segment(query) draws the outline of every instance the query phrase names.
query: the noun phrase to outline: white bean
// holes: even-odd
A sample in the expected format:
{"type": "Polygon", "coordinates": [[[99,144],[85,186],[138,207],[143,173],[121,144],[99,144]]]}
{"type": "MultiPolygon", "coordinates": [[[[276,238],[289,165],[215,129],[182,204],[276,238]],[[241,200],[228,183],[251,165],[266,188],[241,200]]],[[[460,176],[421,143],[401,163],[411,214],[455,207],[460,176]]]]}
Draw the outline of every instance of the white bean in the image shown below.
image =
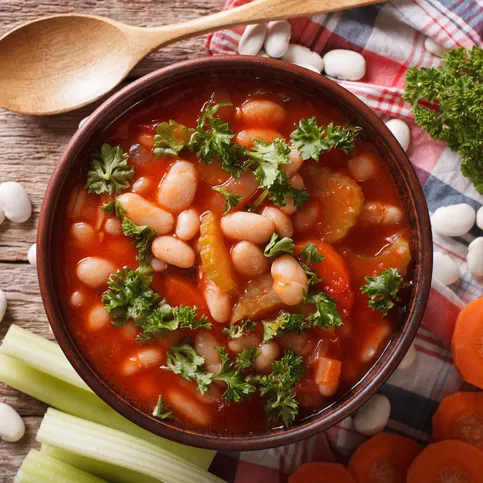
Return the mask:
{"type": "Polygon", "coordinates": [[[134,183],[132,187],[132,191],[142,196],[143,195],[147,193],[151,187],[152,183],[152,182],[151,178],[145,177],[139,177],[134,183]]]}
{"type": "Polygon", "coordinates": [[[277,338],[281,345],[285,350],[290,349],[300,355],[306,356],[313,350],[313,346],[310,342],[308,332],[303,332],[299,334],[295,332],[285,332],[281,336],[277,338]]]}
{"type": "Polygon", "coordinates": [[[475,223],[476,215],[474,208],[468,204],[464,203],[452,205],[438,208],[434,213],[431,219],[432,227],[438,234],[452,237],[464,235],[469,232],[475,223]]]}
{"type": "Polygon", "coordinates": [[[320,71],[315,67],[311,65],[307,64],[294,63],[294,65],[296,65],[312,71],[316,73],[320,74],[320,71]]]}
{"type": "Polygon", "coordinates": [[[81,248],[86,249],[92,246],[95,242],[97,237],[96,232],[92,226],[88,223],[84,222],[78,222],[71,225],[70,230],[71,237],[75,244],[81,248]]]}
{"type": "Polygon", "coordinates": [[[185,391],[175,388],[170,388],[165,397],[168,405],[180,413],[193,424],[202,427],[208,428],[212,422],[212,417],[209,410],[201,403],[192,397],[187,395],[185,391]]]}
{"type": "Polygon", "coordinates": [[[258,277],[268,272],[269,264],[267,257],[265,257],[262,249],[255,244],[245,241],[240,241],[231,249],[231,256],[235,270],[241,274],[250,277],[258,277]]]}
{"type": "Polygon", "coordinates": [[[89,117],[90,116],[88,116],[84,118],[79,121],[78,127],[79,129],[88,121],[89,117]]]}
{"type": "Polygon", "coordinates": [[[87,319],[87,324],[90,330],[98,330],[103,328],[107,326],[111,320],[103,304],[101,303],[96,303],[91,309],[88,314],[87,319]]]}
{"type": "Polygon", "coordinates": [[[303,205],[302,209],[295,214],[293,221],[295,229],[299,232],[304,233],[310,232],[320,217],[320,207],[318,203],[314,202],[308,202],[303,205]]]}
{"type": "Polygon", "coordinates": [[[275,227],[275,231],[282,237],[292,237],[294,230],[293,225],[291,219],[284,213],[280,210],[276,208],[272,207],[266,207],[261,214],[266,217],[273,221],[275,227]]]}
{"type": "Polygon", "coordinates": [[[412,344],[406,353],[404,357],[397,368],[397,370],[405,370],[409,368],[414,362],[416,358],[416,350],[414,344],[412,344]]]}
{"type": "Polygon", "coordinates": [[[109,276],[116,271],[116,267],[109,261],[100,257],[86,257],[77,264],[76,273],[79,280],[85,284],[93,288],[97,288],[107,283],[109,276]]]}
{"type": "Polygon", "coordinates": [[[233,304],[230,296],[224,292],[213,282],[208,280],[205,284],[203,291],[203,294],[209,309],[211,315],[216,322],[220,323],[224,323],[228,321],[230,317],[233,304]]]}
{"type": "Polygon", "coordinates": [[[127,376],[132,375],[140,371],[151,368],[157,365],[161,365],[163,358],[163,353],[161,349],[154,347],[148,347],[141,349],[134,355],[128,358],[124,363],[122,367],[122,371],[123,375],[127,376]]]}
{"type": "Polygon", "coordinates": [[[265,52],[272,58],[281,58],[287,51],[291,36],[291,26],[289,22],[285,20],[273,21],[267,24],[267,33],[264,45],[265,52]]]}
{"type": "Polygon", "coordinates": [[[70,300],[71,305],[78,308],[82,306],[85,302],[85,298],[83,293],[79,291],[76,291],[72,293],[70,300]]]}
{"type": "Polygon", "coordinates": [[[205,365],[208,371],[212,373],[218,373],[221,367],[221,360],[217,350],[221,345],[215,336],[210,331],[201,331],[196,334],[194,340],[194,348],[197,354],[205,359],[205,365]]]}
{"type": "Polygon", "coordinates": [[[174,219],[172,214],[154,205],[139,195],[132,193],[125,193],[117,197],[117,198],[126,212],[126,216],[136,224],[142,226],[147,225],[161,235],[171,232],[174,225],[174,219]]]}
{"type": "Polygon", "coordinates": [[[122,223],[119,219],[111,217],[106,220],[105,225],[105,232],[110,235],[113,236],[121,236],[123,233],[122,227],[122,223]]]}
{"type": "Polygon", "coordinates": [[[289,158],[290,162],[289,164],[283,164],[279,167],[290,177],[295,175],[300,168],[303,163],[303,159],[302,159],[298,150],[296,149],[292,149],[289,154],[289,158]]]}
{"type": "Polygon", "coordinates": [[[364,203],[363,209],[358,220],[362,223],[369,224],[379,224],[388,226],[389,225],[399,224],[403,221],[404,215],[400,208],[378,201],[369,201],[364,203]]]}
{"type": "Polygon", "coordinates": [[[0,184],[0,204],[7,218],[14,223],[22,223],[26,221],[30,218],[32,211],[31,203],[28,195],[24,188],[20,183],[14,182],[5,182],[0,184]]]}
{"type": "Polygon", "coordinates": [[[32,266],[37,267],[36,245],[36,243],[35,242],[34,244],[32,244],[28,251],[27,256],[28,261],[32,266]]]}
{"type": "Polygon", "coordinates": [[[7,300],[6,295],[4,291],[0,289],[0,322],[2,321],[4,316],[6,312],[7,306],[7,300]]]}
{"type": "Polygon", "coordinates": [[[458,281],[461,275],[459,265],[455,262],[446,254],[439,252],[433,252],[433,277],[435,278],[445,285],[449,285],[458,281]]]}
{"type": "MultiPolygon", "coordinates": [[[[290,179],[289,177],[288,183],[293,187],[297,189],[303,189],[305,186],[303,179],[297,172],[290,179]]],[[[293,202],[292,197],[286,197],[286,206],[280,208],[281,211],[286,214],[289,215],[296,213],[297,209],[293,202]]]]}
{"type": "Polygon", "coordinates": [[[483,207],[480,207],[477,212],[476,223],[478,227],[479,228],[483,230],[483,207]]]}
{"type": "Polygon", "coordinates": [[[238,48],[238,53],[241,55],[257,55],[260,51],[264,43],[267,31],[267,27],[264,23],[260,23],[262,24],[247,25],[239,41],[238,48]]]}
{"type": "Polygon", "coordinates": [[[14,408],[4,403],[0,403],[0,437],[3,441],[10,442],[15,442],[20,440],[25,435],[25,425],[21,417],[14,408]]]}
{"type": "Polygon", "coordinates": [[[193,266],[195,259],[195,252],[188,244],[183,241],[170,236],[159,236],[152,241],[152,251],[155,257],[162,261],[180,268],[189,268],[193,266]]]}
{"type": "Polygon", "coordinates": [[[483,237],[478,237],[469,244],[467,258],[468,267],[472,274],[478,277],[483,276],[483,237]]]}
{"type": "Polygon", "coordinates": [[[302,302],[304,298],[304,292],[308,292],[308,280],[305,271],[295,259],[289,255],[283,255],[275,260],[272,264],[271,268],[271,272],[274,282],[273,288],[278,297],[287,305],[296,305],[302,302]]]}
{"type": "Polygon", "coordinates": [[[408,125],[403,121],[399,119],[392,119],[385,123],[388,128],[392,133],[405,151],[408,149],[410,142],[410,130],[408,125]]]}
{"type": "Polygon", "coordinates": [[[345,80],[357,81],[363,78],[366,72],[366,62],[364,57],[360,54],[354,51],[342,49],[336,49],[326,53],[323,58],[325,73],[329,76],[345,80]]]}
{"type": "Polygon", "coordinates": [[[154,271],[159,273],[164,271],[166,270],[168,265],[165,262],[153,257],[150,261],[150,265],[151,267],[154,271]]]}
{"type": "Polygon", "coordinates": [[[0,206],[0,225],[4,222],[5,218],[6,218],[5,213],[1,205],[0,206]]]}
{"type": "Polygon", "coordinates": [[[255,333],[251,333],[235,339],[233,339],[228,342],[228,346],[229,350],[235,353],[241,353],[244,349],[249,348],[257,347],[261,342],[261,337],[255,333]]]}
{"type": "Polygon", "coordinates": [[[224,216],[221,220],[221,227],[223,232],[228,238],[248,241],[256,244],[260,244],[268,241],[275,230],[275,225],[271,220],[259,214],[244,212],[237,212],[224,216]]]}
{"type": "Polygon", "coordinates": [[[391,406],[389,400],[384,395],[376,394],[368,401],[356,412],[353,423],[356,430],[361,434],[368,436],[372,436],[383,431],[387,424],[390,416],[391,406]]]}
{"type": "Polygon", "coordinates": [[[260,354],[255,358],[254,365],[257,372],[264,373],[268,373],[272,371],[273,362],[277,359],[280,354],[280,348],[278,344],[273,341],[269,341],[271,342],[264,343],[260,345],[260,354]]]}
{"type": "Polygon", "coordinates": [[[177,219],[176,229],[175,232],[177,237],[185,241],[189,241],[199,232],[200,226],[200,216],[196,209],[191,208],[180,213],[177,219]]]}
{"type": "Polygon", "coordinates": [[[278,103],[270,100],[265,100],[249,100],[242,105],[241,110],[244,122],[253,126],[257,126],[265,128],[271,127],[272,128],[276,128],[284,122],[287,116],[285,108],[278,103]]]}
{"type": "Polygon", "coordinates": [[[289,44],[286,53],[282,56],[283,60],[296,64],[306,66],[310,65],[314,67],[319,74],[323,70],[324,64],[322,57],[320,55],[304,46],[296,44],[289,44]]]}
{"type": "Polygon", "coordinates": [[[160,183],[157,193],[157,201],[169,211],[178,213],[187,208],[192,204],[196,193],[198,181],[198,175],[194,164],[188,161],[178,160],[171,167],[160,183]]]}
{"type": "Polygon", "coordinates": [[[367,180],[376,176],[379,170],[379,166],[377,162],[372,155],[368,154],[362,154],[353,157],[349,160],[347,168],[350,175],[353,179],[359,182],[363,182],[367,180]]]}
{"type": "Polygon", "coordinates": [[[426,37],[425,41],[424,42],[424,46],[428,51],[437,56],[440,57],[449,50],[445,47],[439,44],[429,37],[426,37]]]}

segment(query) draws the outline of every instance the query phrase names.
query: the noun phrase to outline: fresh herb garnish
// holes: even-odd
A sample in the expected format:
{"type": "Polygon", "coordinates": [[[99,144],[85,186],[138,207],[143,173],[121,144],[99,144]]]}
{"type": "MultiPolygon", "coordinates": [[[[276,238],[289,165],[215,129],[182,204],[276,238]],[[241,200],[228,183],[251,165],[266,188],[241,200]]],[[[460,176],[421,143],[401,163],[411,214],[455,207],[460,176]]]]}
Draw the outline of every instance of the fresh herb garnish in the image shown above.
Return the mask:
{"type": "Polygon", "coordinates": [[[115,217],[120,219],[126,214],[126,210],[124,209],[119,201],[115,200],[112,200],[99,207],[102,210],[109,216],[115,216],[115,217]]]}
{"type": "Polygon", "coordinates": [[[395,302],[399,301],[398,291],[405,286],[403,279],[396,268],[390,268],[381,273],[380,275],[372,277],[369,276],[365,277],[366,284],[361,287],[361,292],[367,294],[369,298],[368,305],[371,309],[381,311],[384,318],[386,317],[388,312],[395,304],[395,302]]]}
{"type": "Polygon", "coordinates": [[[323,261],[324,257],[319,251],[317,246],[313,242],[308,242],[300,253],[299,256],[304,259],[306,263],[310,265],[314,263],[315,264],[321,263],[323,261]]]}
{"type": "Polygon", "coordinates": [[[127,164],[128,158],[128,154],[124,153],[120,145],[112,147],[108,144],[103,144],[100,151],[93,154],[91,165],[87,174],[87,179],[85,187],[91,193],[101,194],[106,193],[110,195],[119,194],[124,190],[130,188],[130,181],[134,175],[134,169],[127,164]]]}
{"type": "Polygon", "coordinates": [[[161,395],[158,398],[158,399],[157,403],[152,413],[153,416],[159,419],[167,419],[172,418],[173,414],[171,410],[167,407],[161,395]]]}
{"type": "Polygon", "coordinates": [[[157,232],[152,229],[148,226],[143,226],[137,225],[128,218],[126,216],[123,220],[122,225],[123,233],[127,236],[134,238],[136,248],[138,251],[137,259],[145,264],[149,262],[152,257],[151,246],[153,239],[157,236],[157,232]]]}
{"type": "Polygon", "coordinates": [[[316,272],[303,262],[299,261],[299,263],[302,267],[304,270],[306,274],[308,279],[308,283],[309,287],[315,285],[323,280],[318,276],[316,272]]]}
{"type": "Polygon", "coordinates": [[[168,155],[177,156],[182,149],[189,148],[191,137],[195,130],[180,124],[173,120],[168,121],[170,122],[163,122],[158,125],[156,129],[156,134],[154,138],[155,147],[154,152],[155,156],[159,157],[163,155],[168,155]]]}
{"type": "Polygon", "coordinates": [[[241,371],[246,370],[252,368],[255,359],[260,353],[260,349],[254,347],[250,347],[245,349],[237,355],[235,365],[237,371],[241,371]]]}
{"type": "Polygon", "coordinates": [[[249,332],[255,330],[256,326],[256,322],[252,321],[249,319],[243,319],[236,323],[230,324],[230,326],[223,329],[222,332],[226,334],[231,340],[239,338],[245,335],[249,332]]]}
{"type": "Polygon", "coordinates": [[[275,232],[274,232],[269,242],[265,248],[264,253],[265,257],[270,258],[275,258],[281,255],[285,254],[294,255],[294,243],[292,239],[288,237],[285,237],[279,240],[279,235],[275,232]]]}
{"type": "Polygon", "coordinates": [[[221,186],[213,186],[211,190],[217,191],[225,197],[225,209],[224,214],[229,213],[233,208],[237,206],[239,201],[243,196],[239,194],[230,193],[225,187],[221,186]]]}
{"type": "Polygon", "coordinates": [[[293,314],[283,311],[282,311],[274,321],[263,321],[264,331],[263,342],[267,342],[271,340],[282,332],[291,331],[300,333],[303,330],[307,328],[304,315],[300,314],[293,314]]]}
{"type": "Polygon", "coordinates": [[[342,320],[334,299],[324,292],[310,292],[304,295],[304,303],[316,305],[316,312],[308,316],[306,319],[311,325],[322,328],[328,328],[336,326],[337,327],[342,325],[342,320]]]}

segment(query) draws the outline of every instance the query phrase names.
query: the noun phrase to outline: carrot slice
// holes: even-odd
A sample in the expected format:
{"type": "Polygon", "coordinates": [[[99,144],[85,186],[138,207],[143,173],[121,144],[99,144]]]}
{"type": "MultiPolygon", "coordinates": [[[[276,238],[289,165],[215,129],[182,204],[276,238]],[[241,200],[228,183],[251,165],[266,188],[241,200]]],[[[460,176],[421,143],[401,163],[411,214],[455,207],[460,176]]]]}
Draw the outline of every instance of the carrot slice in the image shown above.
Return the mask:
{"type": "Polygon", "coordinates": [[[483,453],[479,450],[463,442],[459,441],[448,440],[429,445],[417,456],[407,472],[407,483],[483,483],[483,453]]]}
{"type": "Polygon", "coordinates": [[[433,441],[452,440],[459,440],[469,444],[483,451],[483,393],[479,392],[458,392],[444,398],[432,419],[433,437],[433,441]]]}
{"type": "Polygon", "coordinates": [[[169,304],[173,306],[186,305],[198,308],[198,314],[210,317],[210,313],[202,295],[194,283],[192,283],[183,276],[175,274],[169,274],[165,279],[165,295],[169,304]]]}
{"type": "Polygon", "coordinates": [[[303,465],[291,475],[289,476],[288,483],[355,483],[355,481],[348,470],[344,466],[340,464],[320,462],[312,462],[303,465]]]}
{"type": "Polygon", "coordinates": [[[482,389],[483,389],[483,352],[482,348],[483,334],[483,297],[472,302],[461,311],[456,322],[452,338],[452,348],[454,363],[462,379],[482,389]]]}
{"type": "MultiPolygon", "coordinates": [[[[351,456],[348,466],[357,483],[406,483],[406,471],[416,456],[420,453],[421,449],[419,445],[411,439],[390,433],[379,433],[361,445],[351,456]]],[[[424,478],[418,483],[426,482],[424,478]]]]}

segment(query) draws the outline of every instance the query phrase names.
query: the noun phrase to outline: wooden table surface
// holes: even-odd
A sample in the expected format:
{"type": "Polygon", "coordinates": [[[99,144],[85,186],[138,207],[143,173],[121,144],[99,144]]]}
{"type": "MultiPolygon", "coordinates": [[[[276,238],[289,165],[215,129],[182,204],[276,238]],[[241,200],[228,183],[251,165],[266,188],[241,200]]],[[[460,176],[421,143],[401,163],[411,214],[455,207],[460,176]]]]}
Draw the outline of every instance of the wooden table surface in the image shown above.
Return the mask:
{"type": "MultiPolygon", "coordinates": [[[[47,338],[52,338],[40,296],[36,270],[27,262],[27,251],[35,241],[38,216],[45,190],[51,174],[66,144],[76,130],[80,120],[90,114],[98,103],[70,113],[49,117],[28,117],[0,110],[0,182],[17,181],[23,184],[29,194],[33,207],[33,215],[25,224],[16,225],[7,220],[0,226],[0,288],[6,293],[8,301],[7,312],[0,326],[0,340],[12,322],[47,338]]],[[[20,24],[46,15],[75,12],[103,15],[125,23],[141,26],[152,26],[177,22],[213,13],[221,9],[225,0],[50,0],[46,2],[38,0],[1,0],[0,5],[0,36],[20,24]]],[[[0,383],[0,401],[11,405],[22,415],[26,425],[26,434],[20,442],[12,443],[0,442],[0,483],[12,482],[18,468],[30,448],[37,447],[35,435],[47,406],[0,383]]],[[[171,63],[204,55],[204,38],[195,38],[177,43],[152,54],[141,62],[130,75],[129,81],[171,63]]]]}

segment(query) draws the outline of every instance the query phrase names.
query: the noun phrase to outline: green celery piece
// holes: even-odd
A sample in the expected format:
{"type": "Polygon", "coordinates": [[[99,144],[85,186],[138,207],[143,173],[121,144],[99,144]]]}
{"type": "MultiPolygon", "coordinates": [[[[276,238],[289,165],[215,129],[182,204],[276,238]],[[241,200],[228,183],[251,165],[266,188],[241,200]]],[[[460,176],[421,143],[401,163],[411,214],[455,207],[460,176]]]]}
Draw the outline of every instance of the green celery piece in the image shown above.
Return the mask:
{"type": "Polygon", "coordinates": [[[32,449],[25,458],[14,480],[14,483],[107,483],[107,480],[101,479],[87,473],[64,462],[59,461],[47,455],[36,450],[32,449]]]}
{"type": "Polygon", "coordinates": [[[156,478],[165,483],[220,483],[224,481],[175,454],[158,447],[141,439],[114,429],[49,408],[46,413],[37,434],[37,441],[43,444],[47,444],[90,458],[112,464],[156,478]]]}
{"type": "Polygon", "coordinates": [[[207,450],[180,445],[155,435],[130,422],[111,408],[93,393],[86,391],[36,370],[21,362],[10,357],[0,354],[0,381],[45,403],[68,413],[118,430],[137,437],[175,454],[182,454],[184,458],[204,469],[209,468],[216,452],[207,450]]]}
{"type": "Polygon", "coordinates": [[[118,466],[86,457],[55,447],[42,443],[40,452],[54,458],[59,461],[66,463],[96,476],[106,479],[112,483],[159,483],[159,480],[118,466]]]}
{"type": "Polygon", "coordinates": [[[58,344],[13,324],[8,330],[0,347],[0,353],[14,358],[23,362],[33,368],[84,390],[91,391],[91,390],[74,370],[66,358],[58,344]]]}

